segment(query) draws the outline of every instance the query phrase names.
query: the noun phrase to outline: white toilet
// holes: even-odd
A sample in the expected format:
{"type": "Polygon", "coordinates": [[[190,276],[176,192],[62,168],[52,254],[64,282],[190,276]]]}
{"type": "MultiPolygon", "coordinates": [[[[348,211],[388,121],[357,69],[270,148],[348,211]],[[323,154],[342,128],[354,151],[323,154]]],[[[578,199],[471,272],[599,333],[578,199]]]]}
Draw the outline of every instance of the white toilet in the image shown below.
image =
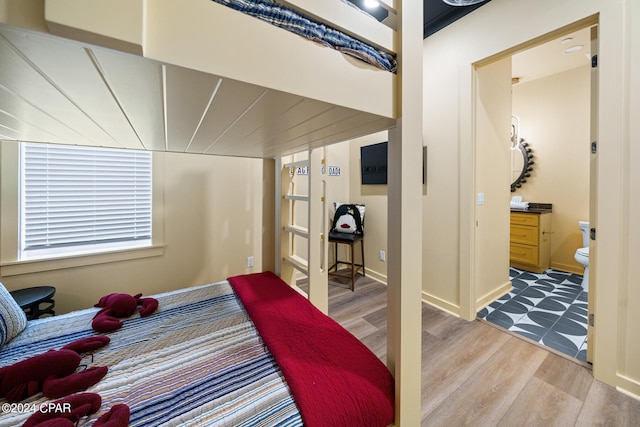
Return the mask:
{"type": "Polygon", "coordinates": [[[583,221],[579,221],[579,226],[582,234],[583,246],[577,250],[574,256],[575,260],[584,266],[584,274],[582,283],[582,287],[584,291],[588,291],[588,282],[589,260],[589,222],[583,221]]]}

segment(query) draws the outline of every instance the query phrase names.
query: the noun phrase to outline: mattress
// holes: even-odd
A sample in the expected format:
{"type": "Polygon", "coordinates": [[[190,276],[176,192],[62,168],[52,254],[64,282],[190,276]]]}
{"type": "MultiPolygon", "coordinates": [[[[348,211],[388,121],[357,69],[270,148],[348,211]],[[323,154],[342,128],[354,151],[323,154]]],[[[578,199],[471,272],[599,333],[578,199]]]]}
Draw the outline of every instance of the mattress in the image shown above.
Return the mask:
{"type": "Polygon", "coordinates": [[[394,56],[373,47],[349,35],[302,15],[297,12],[276,3],[272,0],[211,0],[217,3],[224,5],[256,18],[292,32],[301,36],[319,43],[361,60],[381,69],[396,73],[397,69],[397,62],[394,56]]]}
{"type": "MultiPolygon", "coordinates": [[[[81,420],[80,425],[89,425],[116,403],[126,403],[131,409],[130,426],[209,425],[217,426],[282,425],[289,426],[302,425],[299,412],[278,366],[264,345],[250,319],[228,283],[222,282],[158,295],[159,310],[148,317],[127,319],[121,329],[109,334],[111,344],[94,352],[93,361],[85,360],[93,366],[107,366],[110,370],[103,379],[86,391],[97,393],[103,398],[100,411],[88,419],[81,420]]],[[[67,343],[96,334],[91,328],[91,321],[98,309],[89,309],[58,316],[31,321],[23,332],[0,350],[0,366],[10,365],[29,356],[60,348],[67,343]]],[[[31,413],[2,413],[0,426],[19,426],[26,420],[31,413]]],[[[39,394],[23,402],[37,404],[51,401],[39,394]]]]}

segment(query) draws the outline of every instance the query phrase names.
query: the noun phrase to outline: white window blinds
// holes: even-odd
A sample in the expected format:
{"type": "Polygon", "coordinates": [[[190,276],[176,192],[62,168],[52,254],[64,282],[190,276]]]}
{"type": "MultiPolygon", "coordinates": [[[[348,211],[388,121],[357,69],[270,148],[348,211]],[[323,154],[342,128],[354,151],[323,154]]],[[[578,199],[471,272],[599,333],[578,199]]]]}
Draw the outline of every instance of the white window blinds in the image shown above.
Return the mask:
{"type": "Polygon", "coordinates": [[[21,154],[21,240],[20,245],[21,259],[37,258],[52,255],[87,253],[106,250],[146,246],[151,244],[152,168],[150,152],[69,146],[50,144],[25,144],[21,154]]]}

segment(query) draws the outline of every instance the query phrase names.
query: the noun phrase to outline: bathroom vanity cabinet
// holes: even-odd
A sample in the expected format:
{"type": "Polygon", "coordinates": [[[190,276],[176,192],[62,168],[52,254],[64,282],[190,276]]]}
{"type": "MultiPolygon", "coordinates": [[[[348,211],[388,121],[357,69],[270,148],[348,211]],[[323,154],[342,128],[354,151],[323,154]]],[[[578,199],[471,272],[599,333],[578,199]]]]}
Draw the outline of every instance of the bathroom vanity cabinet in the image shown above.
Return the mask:
{"type": "Polygon", "coordinates": [[[516,268],[537,273],[541,273],[547,270],[550,264],[550,248],[552,229],[551,210],[541,209],[533,210],[512,210],[510,220],[510,265],[516,268]]]}

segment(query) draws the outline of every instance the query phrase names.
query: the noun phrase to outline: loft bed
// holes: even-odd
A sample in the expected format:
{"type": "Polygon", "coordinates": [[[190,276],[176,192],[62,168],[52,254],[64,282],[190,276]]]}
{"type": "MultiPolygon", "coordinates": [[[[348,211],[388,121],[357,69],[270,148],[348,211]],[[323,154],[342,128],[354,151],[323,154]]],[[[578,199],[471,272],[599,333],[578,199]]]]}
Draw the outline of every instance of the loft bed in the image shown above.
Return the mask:
{"type": "MultiPolygon", "coordinates": [[[[211,0],[44,0],[44,7],[15,0],[0,0],[0,50],[0,104],[0,140],[40,142],[273,159],[307,150],[312,155],[316,148],[389,129],[391,153],[398,170],[390,170],[389,251],[398,255],[389,259],[388,342],[388,365],[395,378],[395,424],[414,425],[420,421],[420,355],[420,238],[420,209],[411,205],[411,195],[420,196],[419,178],[422,173],[421,85],[422,49],[422,5],[410,0],[382,0],[382,5],[397,17],[397,30],[381,24],[339,0],[293,0],[276,2],[398,58],[397,73],[386,71],[211,0]],[[402,192],[406,195],[396,200],[393,195],[402,192]]],[[[326,274],[309,274],[309,300],[326,312],[326,274]]],[[[321,246],[323,230],[309,230],[309,247],[321,246]]],[[[310,197],[309,212],[320,206],[310,197]]],[[[317,254],[309,251],[310,264],[317,254]]]]}
{"type": "MultiPolygon", "coordinates": [[[[5,84],[7,88],[2,94],[9,111],[21,111],[19,115],[0,116],[0,137],[6,139],[249,157],[274,158],[380,131],[394,126],[398,116],[397,97],[398,75],[381,69],[211,0],[91,1],[47,0],[42,24],[50,33],[31,32],[4,24],[0,29],[0,55],[10,60],[3,63],[4,74],[22,76],[5,84]]],[[[397,42],[392,29],[337,0],[326,2],[297,0],[289,3],[310,7],[314,15],[326,13],[338,20],[337,28],[347,27],[347,23],[376,28],[367,40],[393,54],[397,42]]]]}

